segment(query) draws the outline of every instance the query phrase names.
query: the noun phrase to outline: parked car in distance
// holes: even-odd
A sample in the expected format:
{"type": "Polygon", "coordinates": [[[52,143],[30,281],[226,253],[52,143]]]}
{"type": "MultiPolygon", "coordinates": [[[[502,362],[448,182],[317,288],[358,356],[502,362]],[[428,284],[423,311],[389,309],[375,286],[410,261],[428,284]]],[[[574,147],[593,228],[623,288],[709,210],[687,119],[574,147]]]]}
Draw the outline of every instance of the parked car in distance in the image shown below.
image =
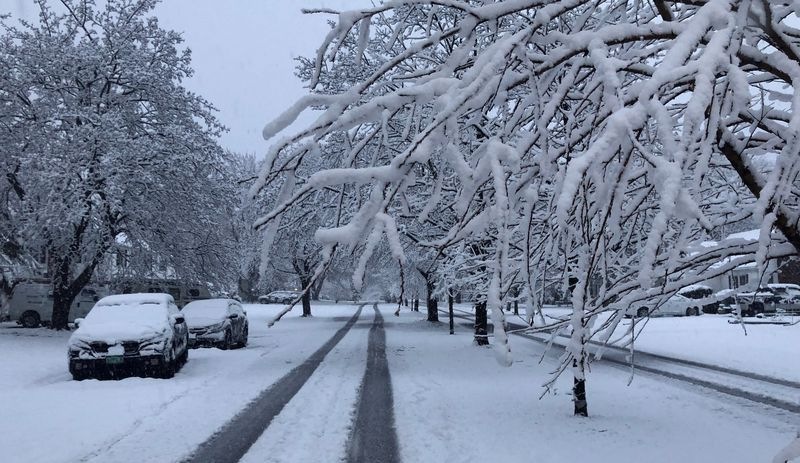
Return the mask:
{"type": "Polygon", "coordinates": [[[181,308],[190,302],[197,300],[210,299],[211,295],[207,287],[200,284],[194,284],[172,279],[145,279],[139,280],[117,282],[115,286],[117,286],[122,294],[139,293],[165,293],[171,295],[176,305],[181,308]]]}
{"type": "MultiPolygon", "coordinates": [[[[24,281],[17,284],[13,289],[9,303],[9,311],[8,318],[27,328],[34,328],[43,324],[47,325],[51,322],[53,309],[53,295],[51,284],[46,281],[24,281]]],[[[71,306],[68,321],[73,323],[76,318],[85,317],[103,294],[102,288],[87,286],[77,295],[71,306]]]]}
{"type": "Polygon", "coordinates": [[[189,328],[189,347],[213,346],[223,349],[227,349],[235,347],[243,347],[247,345],[249,328],[246,313],[240,302],[233,299],[209,299],[191,302],[181,309],[189,328]]]}
{"type": "Polygon", "coordinates": [[[776,304],[781,300],[770,287],[761,287],[754,291],[744,292],[740,292],[735,295],[736,299],[738,310],[741,315],[746,317],[751,316],[756,316],[757,314],[776,311],[776,304]]]}
{"type": "Polygon", "coordinates": [[[696,316],[703,313],[697,301],[680,294],[676,294],[667,299],[662,305],[655,307],[649,306],[631,307],[627,309],[625,315],[629,317],[634,317],[641,318],[649,316],[653,317],[658,316],[696,316]]]}
{"type": "Polygon", "coordinates": [[[297,299],[301,296],[302,292],[300,291],[294,291],[282,290],[280,291],[273,291],[266,295],[260,296],[258,299],[259,303],[276,303],[287,304],[297,299]]]}
{"type": "Polygon", "coordinates": [[[170,295],[155,293],[138,293],[134,294],[107,296],[98,301],[85,318],[75,320],[77,327],[68,341],[69,370],[75,380],[110,375],[136,374],[170,378],[188,359],[188,329],[183,315],[178,309],[170,295]]]}
{"type": "Polygon", "coordinates": [[[759,288],[755,291],[737,293],[736,297],[739,313],[743,316],[754,316],[764,313],[773,313],[800,312],[800,286],[794,284],[778,283],[776,284],[769,284],[765,287],[759,288]]]}
{"type": "Polygon", "coordinates": [[[783,283],[778,283],[774,284],[768,284],[767,286],[779,300],[779,303],[788,303],[786,304],[800,303],[800,285],[783,283]]]}
{"type": "Polygon", "coordinates": [[[718,313],[719,303],[720,302],[714,301],[714,292],[712,288],[708,286],[700,284],[695,284],[683,288],[677,293],[688,298],[698,300],[698,304],[702,300],[707,303],[702,305],[702,309],[703,313],[709,313],[711,314],[718,313]]]}

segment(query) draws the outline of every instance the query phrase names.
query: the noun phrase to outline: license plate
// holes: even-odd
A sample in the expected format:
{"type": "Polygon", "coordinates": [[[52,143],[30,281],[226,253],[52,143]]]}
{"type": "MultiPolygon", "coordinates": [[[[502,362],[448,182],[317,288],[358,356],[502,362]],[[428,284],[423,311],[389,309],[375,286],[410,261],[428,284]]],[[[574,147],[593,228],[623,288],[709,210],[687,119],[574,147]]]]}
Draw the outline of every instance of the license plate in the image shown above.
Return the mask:
{"type": "Polygon", "coordinates": [[[106,357],[106,363],[109,364],[122,364],[124,360],[125,359],[121,356],[109,356],[111,357],[106,357]]]}

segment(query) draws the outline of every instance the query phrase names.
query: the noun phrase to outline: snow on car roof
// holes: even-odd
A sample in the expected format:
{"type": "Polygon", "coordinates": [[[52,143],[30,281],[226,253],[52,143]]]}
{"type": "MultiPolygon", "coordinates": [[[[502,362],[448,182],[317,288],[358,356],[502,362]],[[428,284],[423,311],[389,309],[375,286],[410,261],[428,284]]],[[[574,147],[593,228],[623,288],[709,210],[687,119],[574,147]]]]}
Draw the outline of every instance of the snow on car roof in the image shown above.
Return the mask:
{"type": "Polygon", "coordinates": [[[163,293],[135,293],[131,294],[127,294],[106,296],[95,304],[100,306],[123,305],[132,305],[151,304],[166,305],[170,303],[174,303],[173,297],[171,295],[163,293]]]}
{"type": "Polygon", "coordinates": [[[766,286],[773,288],[781,288],[796,289],[800,289],[800,285],[795,284],[783,283],[771,283],[766,286]]]}
{"type": "Polygon", "coordinates": [[[712,290],[712,288],[706,285],[700,284],[694,284],[683,287],[677,292],[681,293],[689,291],[700,290],[712,290]]]}
{"type": "Polygon", "coordinates": [[[183,309],[185,312],[187,308],[188,309],[203,308],[218,307],[222,307],[226,308],[231,303],[238,302],[232,299],[218,298],[213,299],[205,299],[193,301],[187,304],[183,309]]]}

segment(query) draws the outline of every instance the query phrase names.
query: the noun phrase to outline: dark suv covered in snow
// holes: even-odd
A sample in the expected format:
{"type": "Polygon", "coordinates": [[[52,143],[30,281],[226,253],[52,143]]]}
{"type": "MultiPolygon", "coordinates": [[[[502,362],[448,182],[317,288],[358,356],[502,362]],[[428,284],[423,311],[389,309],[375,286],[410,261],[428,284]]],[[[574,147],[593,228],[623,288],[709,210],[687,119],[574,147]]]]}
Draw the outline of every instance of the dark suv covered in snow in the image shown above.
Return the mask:
{"type": "Polygon", "coordinates": [[[69,370],[75,380],[104,376],[120,376],[132,374],[172,377],[176,370],[186,362],[188,354],[188,328],[171,295],[158,293],[150,294],[134,294],[107,296],[96,303],[85,319],[76,319],[77,328],[70,338],[68,344],[69,370]]]}

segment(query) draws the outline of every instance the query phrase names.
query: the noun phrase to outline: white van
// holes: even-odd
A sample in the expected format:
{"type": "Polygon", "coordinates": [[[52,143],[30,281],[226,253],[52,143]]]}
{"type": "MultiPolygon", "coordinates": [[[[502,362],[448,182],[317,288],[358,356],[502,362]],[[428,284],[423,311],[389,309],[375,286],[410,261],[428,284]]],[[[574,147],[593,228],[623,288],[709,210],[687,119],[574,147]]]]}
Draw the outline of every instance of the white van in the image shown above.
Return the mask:
{"type": "MultiPolygon", "coordinates": [[[[37,327],[42,324],[49,324],[52,318],[53,306],[53,295],[51,286],[49,282],[32,281],[18,283],[14,288],[10,300],[9,319],[25,327],[32,328],[37,327]]],[[[98,288],[86,287],[79,294],[72,303],[68,321],[72,322],[77,318],[85,317],[102,295],[98,288]]]]}

